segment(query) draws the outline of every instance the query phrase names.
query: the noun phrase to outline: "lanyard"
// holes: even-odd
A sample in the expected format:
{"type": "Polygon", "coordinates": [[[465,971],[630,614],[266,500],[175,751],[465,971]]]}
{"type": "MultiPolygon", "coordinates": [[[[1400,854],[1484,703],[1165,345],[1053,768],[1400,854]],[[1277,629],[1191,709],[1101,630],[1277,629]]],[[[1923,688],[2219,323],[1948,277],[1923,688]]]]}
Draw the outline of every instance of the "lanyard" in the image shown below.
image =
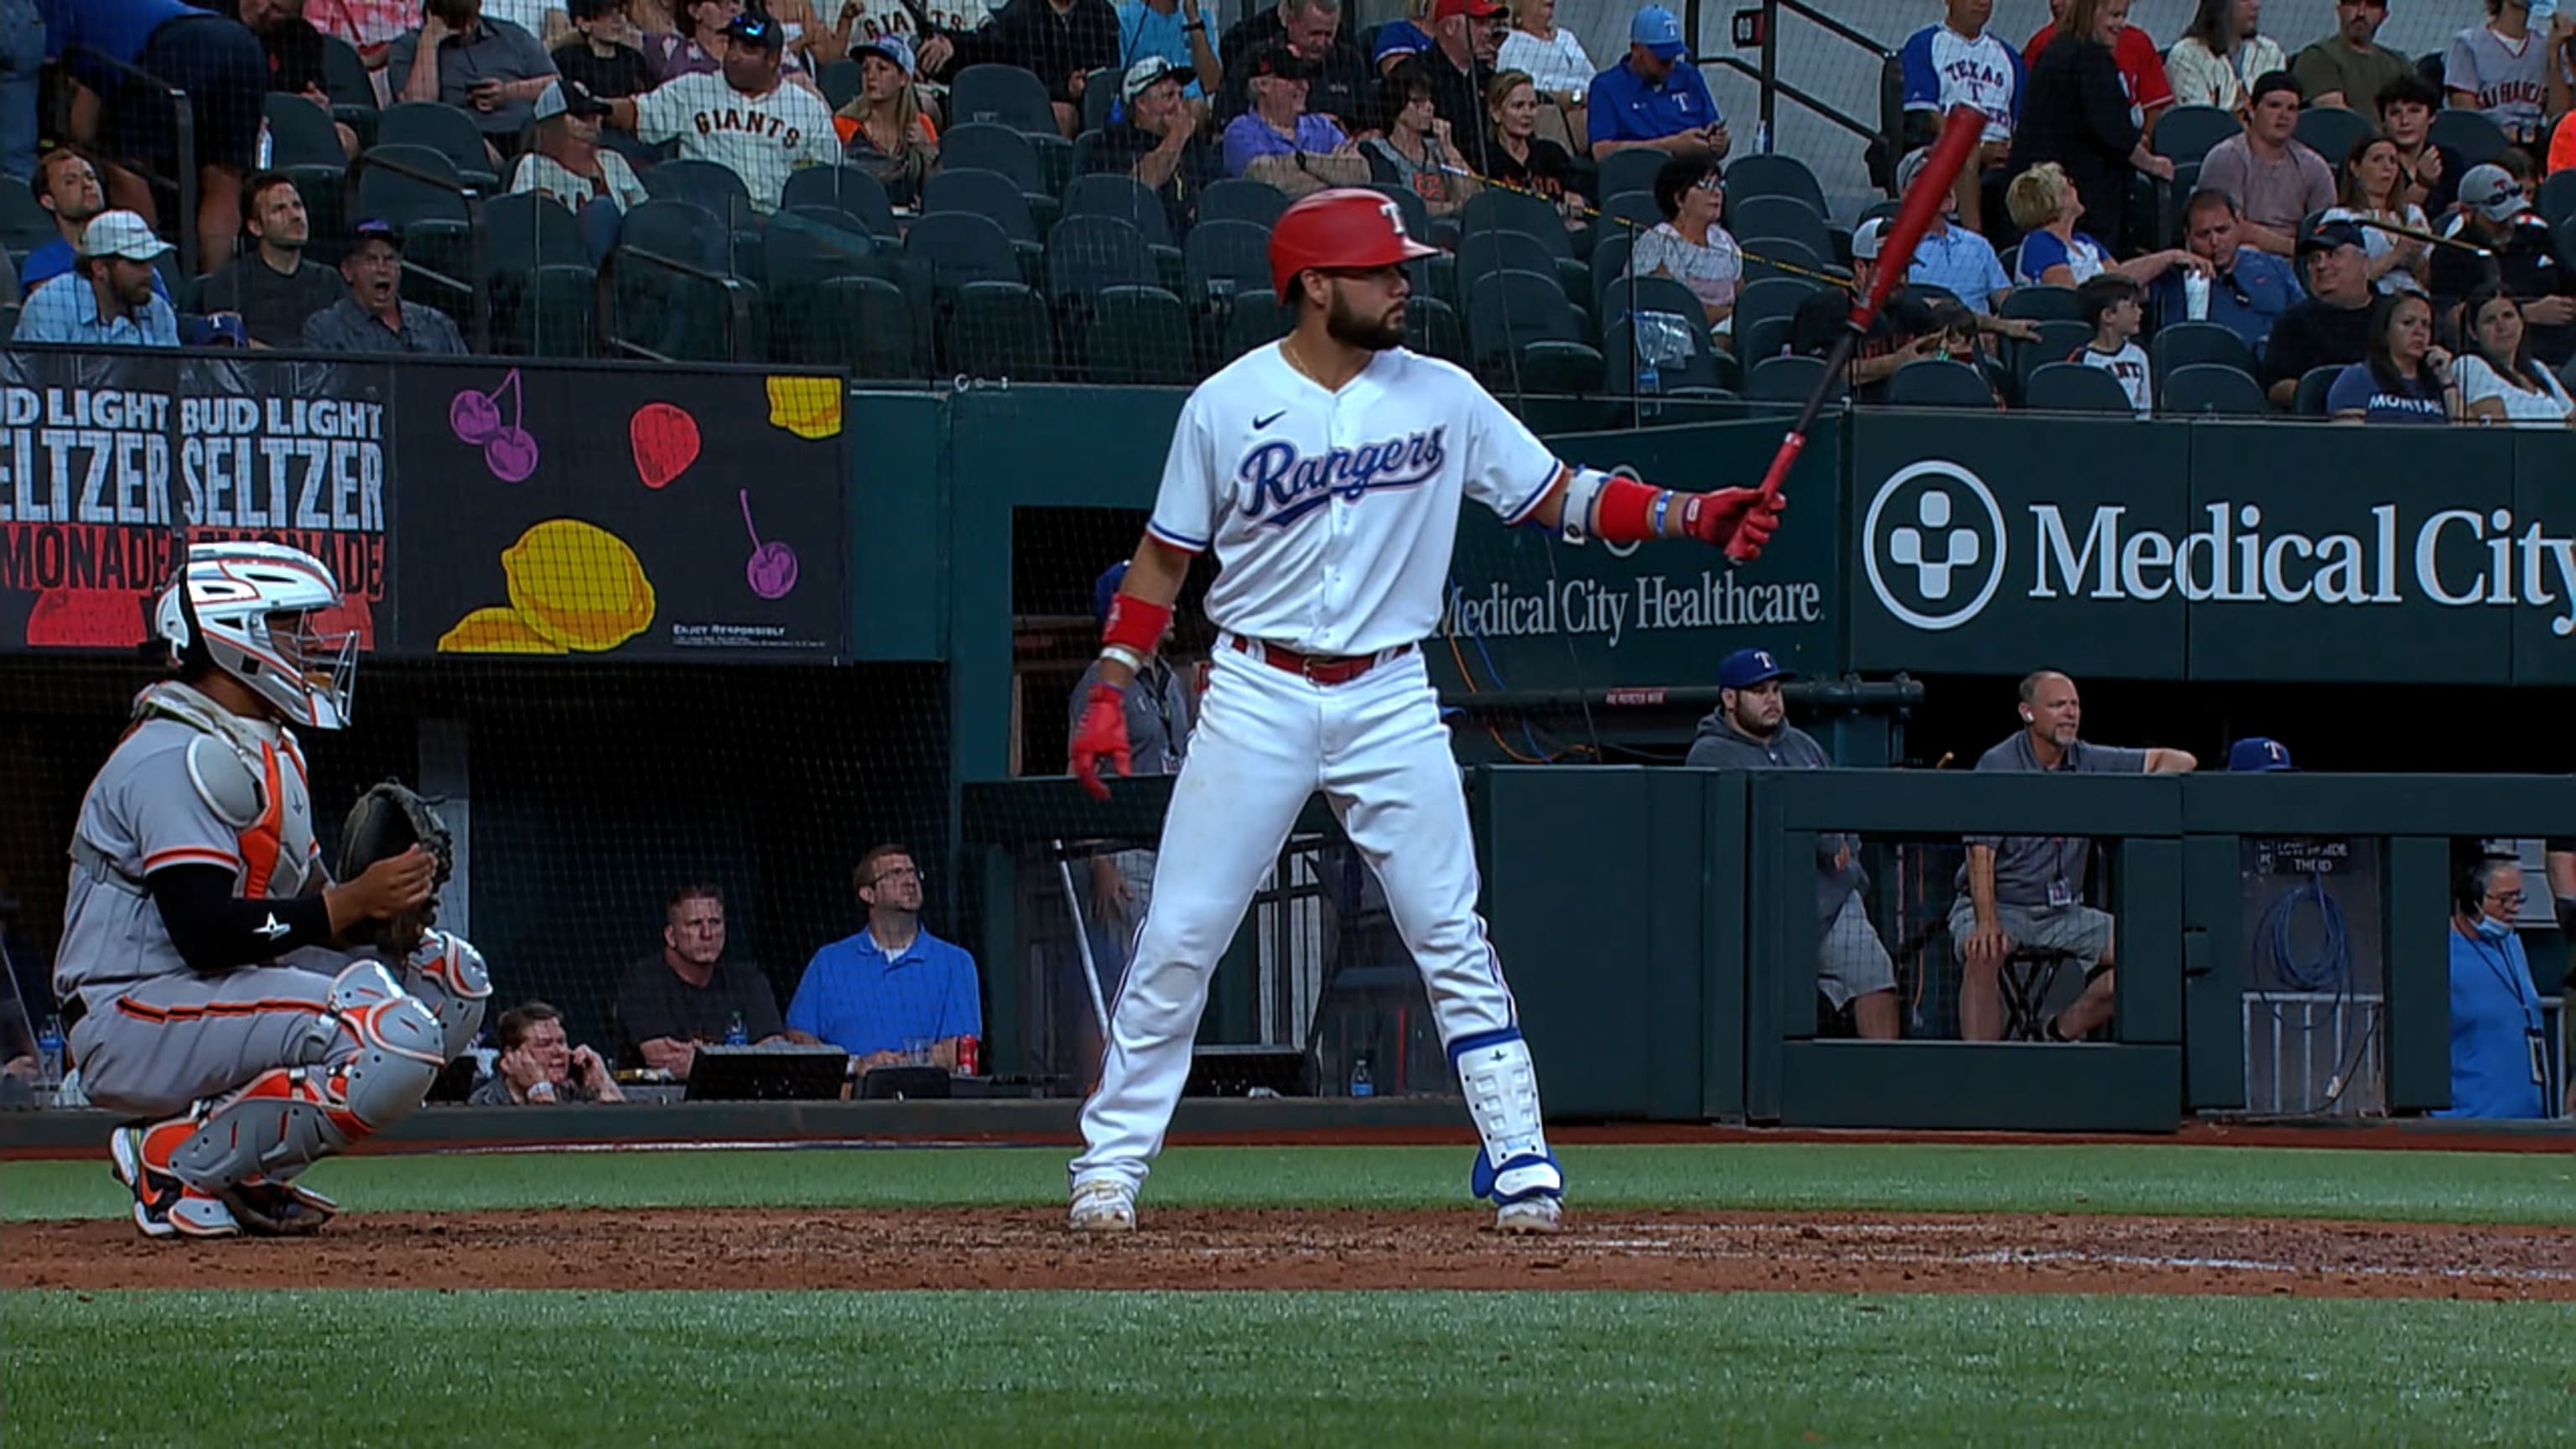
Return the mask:
{"type": "Polygon", "coordinates": [[[2526,996],[2528,988],[2527,977],[2518,980],[2509,955],[2499,947],[2492,947],[2483,939],[2472,937],[2471,942],[2474,952],[2512,997],[2525,1018],[2528,1029],[2536,1032],[2542,1029],[2536,994],[2526,996]]]}

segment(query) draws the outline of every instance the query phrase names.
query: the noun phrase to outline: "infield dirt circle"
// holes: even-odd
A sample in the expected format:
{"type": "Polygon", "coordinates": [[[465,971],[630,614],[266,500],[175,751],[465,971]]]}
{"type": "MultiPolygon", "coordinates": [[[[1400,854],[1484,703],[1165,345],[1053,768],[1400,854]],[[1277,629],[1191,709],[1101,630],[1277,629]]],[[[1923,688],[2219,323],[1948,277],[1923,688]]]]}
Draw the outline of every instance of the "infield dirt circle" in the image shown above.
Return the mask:
{"type": "Polygon", "coordinates": [[[15,1288],[800,1289],[1603,1289],[1632,1291],[2053,1292],[2293,1294],[2302,1296],[2576,1300],[2576,1228],[2048,1215],[1673,1212],[1611,1209],[1571,1214],[1567,1232],[1549,1239],[1502,1238],[1473,1210],[1156,1209],[1147,1203],[1140,1232],[1123,1237],[1073,1237],[1056,1208],[923,1209],[902,1211],[706,1209],[350,1214],[304,1240],[147,1241],[125,1220],[15,1223],[0,1287],[15,1288]]]}

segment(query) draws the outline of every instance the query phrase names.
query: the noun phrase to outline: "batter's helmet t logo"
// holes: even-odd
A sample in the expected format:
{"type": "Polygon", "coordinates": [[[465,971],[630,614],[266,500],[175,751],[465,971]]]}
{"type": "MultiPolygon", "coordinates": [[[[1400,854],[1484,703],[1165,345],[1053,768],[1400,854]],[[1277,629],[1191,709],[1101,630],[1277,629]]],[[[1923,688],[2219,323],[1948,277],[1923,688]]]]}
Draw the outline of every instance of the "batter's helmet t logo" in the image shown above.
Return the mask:
{"type": "Polygon", "coordinates": [[[1866,512],[1864,562],[1873,594],[1893,616],[1921,630],[1946,630],[1970,621],[1990,602],[2004,579],[2008,543],[2003,512],[1992,492],[1976,474],[1959,464],[1938,460],[1915,463],[1895,473],[1879,487],[1866,512]]]}

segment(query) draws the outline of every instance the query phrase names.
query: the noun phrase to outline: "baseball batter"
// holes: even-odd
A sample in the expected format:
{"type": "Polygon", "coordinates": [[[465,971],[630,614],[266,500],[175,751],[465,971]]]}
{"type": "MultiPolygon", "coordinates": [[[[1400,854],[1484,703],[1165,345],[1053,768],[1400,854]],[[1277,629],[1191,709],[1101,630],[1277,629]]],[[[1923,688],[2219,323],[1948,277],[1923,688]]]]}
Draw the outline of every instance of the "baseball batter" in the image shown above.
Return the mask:
{"type": "Polygon", "coordinates": [[[1137,1194],[1184,1085],[1210,973],[1309,794],[1320,789],[1383,884],[1398,931],[1416,960],[1481,1143],[1472,1190],[1494,1201],[1500,1230],[1549,1233],[1559,1226],[1563,1177],[1545,1139],[1532,1060],[1482,920],[1463,789],[1417,643],[1436,627],[1462,498],[1575,542],[1691,538],[1721,548],[1738,537],[1757,550],[1775,528],[1777,502],[1747,488],[1686,495],[1564,464],[1461,369],[1405,351],[1406,262],[1432,252],[1406,236],[1398,207],[1374,191],[1331,188],[1295,202],[1272,231],[1273,282],[1297,315],[1289,337],[1249,353],[1198,387],[1184,408],[1149,524],[1103,629],[1102,666],[1074,739],[1074,771],[1101,796],[1100,760],[1125,773],[1130,762],[1122,689],[1160,642],[1192,556],[1213,547],[1220,563],[1206,609],[1220,631],[1211,681],[1165,822],[1148,909],[1115,1008],[1101,1080],[1082,1113],[1086,1150],[1072,1164],[1071,1227],[1092,1232],[1132,1230],[1137,1194]]]}
{"type": "Polygon", "coordinates": [[[333,576],[309,554],[269,543],[195,545],[156,607],[156,633],[170,644],[177,675],[137,696],[133,723],[87,791],[75,829],[65,927],[54,983],[83,1087],[94,1104],[141,1119],[112,1136],[115,1172],[134,1191],[136,1224],[150,1237],[312,1232],[337,1208],[292,1180],[306,1165],[373,1133],[416,1107],[442,1066],[470,1044],[490,990],[480,958],[461,938],[423,928],[434,905],[435,859],[415,846],[334,884],[319,857],[301,748],[290,726],[336,729],[347,719],[357,639],[318,633],[313,616],[342,602],[333,576]],[[342,948],[364,934],[388,954],[352,956],[342,948]]]}

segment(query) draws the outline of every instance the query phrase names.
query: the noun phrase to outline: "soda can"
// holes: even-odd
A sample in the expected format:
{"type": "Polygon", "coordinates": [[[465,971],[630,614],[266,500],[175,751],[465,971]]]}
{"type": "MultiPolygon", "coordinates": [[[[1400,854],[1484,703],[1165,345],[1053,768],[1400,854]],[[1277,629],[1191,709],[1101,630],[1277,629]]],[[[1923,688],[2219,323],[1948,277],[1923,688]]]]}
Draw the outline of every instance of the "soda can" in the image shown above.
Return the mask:
{"type": "Polygon", "coordinates": [[[2186,305],[2187,320],[2207,320],[2211,304],[2212,284],[2210,276],[2196,271],[2188,271],[2183,277],[2182,284],[2186,305]]]}
{"type": "Polygon", "coordinates": [[[980,1074],[980,1044],[978,1038],[972,1035],[964,1035],[959,1038],[956,1051],[957,1070],[960,1075],[974,1076],[980,1074]]]}

